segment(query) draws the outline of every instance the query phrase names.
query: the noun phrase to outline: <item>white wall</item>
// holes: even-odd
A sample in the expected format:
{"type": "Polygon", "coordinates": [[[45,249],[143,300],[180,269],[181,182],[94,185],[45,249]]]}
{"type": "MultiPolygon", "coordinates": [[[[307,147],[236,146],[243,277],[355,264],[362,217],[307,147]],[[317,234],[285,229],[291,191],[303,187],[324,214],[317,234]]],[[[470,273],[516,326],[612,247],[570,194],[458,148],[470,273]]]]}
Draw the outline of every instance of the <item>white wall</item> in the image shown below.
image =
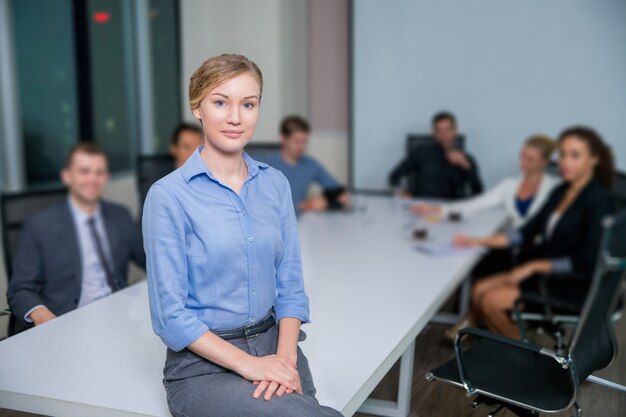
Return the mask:
{"type": "Polygon", "coordinates": [[[278,140],[278,125],[283,117],[290,114],[298,114],[311,119],[313,129],[308,153],[318,159],[341,182],[348,183],[347,82],[347,0],[319,0],[314,3],[304,0],[267,0],[259,1],[237,0],[186,0],[181,3],[181,55],[183,76],[181,94],[185,120],[195,120],[186,105],[189,78],[195,69],[208,57],[222,53],[238,53],[246,55],[259,65],[263,73],[264,87],[260,119],[253,141],[269,142],[278,140]]]}
{"type": "Polygon", "coordinates": [[[253,140],[266,141],[277,140],[278,123],[284,115],[293,113],[306,115],[308,111],[307,15],[306,10],[306,0],[268,0],[258,1],[236,0],[187,0],[180,2],[181,14],[181,34],[183,84],[181,88],[185,119],[190,120],[194,119],[186,104],[189,78],[205,59],[223,53],[237,53],[242,54],[253,60],[260,68],[263,74],[264,86],[260,120],[253,140]]]}
{"type": "Polygon", "coordinates": [[[354,74],[353,85],[355,158],[354,173],[357,187],[385,188],[388,172],[404,153],[404,142],[407,132],[428,132],[431,114],[446,108],[458,115],[461,130],[468,135],[469,150],[479,159],[486,184],[492,184],[503,176],[516,173],[518,148],[526,137],[539,131],[556,136],[561,129],[572,124],[583,123],[596,127],[613,146],[622,171],[626,168],[626,2],[622,0],[526,0],[491,0],[469,1],[445,0],[359,0],[354,3],[354,74]]]}

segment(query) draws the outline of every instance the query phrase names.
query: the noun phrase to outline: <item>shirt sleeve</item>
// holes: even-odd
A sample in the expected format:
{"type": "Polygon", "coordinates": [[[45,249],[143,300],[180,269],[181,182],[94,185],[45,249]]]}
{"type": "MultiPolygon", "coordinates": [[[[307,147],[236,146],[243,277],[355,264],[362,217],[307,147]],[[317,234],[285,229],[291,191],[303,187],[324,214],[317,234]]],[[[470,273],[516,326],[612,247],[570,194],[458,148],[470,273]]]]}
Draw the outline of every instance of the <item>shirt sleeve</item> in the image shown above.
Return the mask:
{"type": "Polygon", "coordinates": [[[389,186],[396,187],[400,185],[402,178],[408,174],[418,170],[420,161],[419,158],[415,152],[414,152],[404,158],[392,171],[389,176],[389,186]]]}
{"type": "Polygon", "coordinates": [[[43,251],[37,231],[40,230],[40,226],[34,224],[31,220],[27,220],[24,224],[13,262],[13,274],[9,282],[7,293],[7,300],[15,316],[25,318],[36,306],[45,305],[40,295],[45,283],[44,258],[43,251]]]}
{"type": "Polygon", "coordinates": [[[316,165],[316,173],[315,178],[319,185],[324,189],[336,188],[342,186],[319,162],[315,161],[314,162],[316,165]]]}
{"type": "Polygon", "coordinates": [[[443,215],[446,216],[451,212],[455,211],[459,211],[466,215],[490,209],[495,207],[504,205],[505,194],[504,191],[507,186],[507,180],[503,180],[486,192],[475,197],[470,198],[460,202],[447,204],[443,206],[443,215]]]}
{"type": "Polygon", "coordinates": [[[466,153],[466,157],[470,160],[471,168],[465,172],[468,183],[470,189],[471,195],[479,194],[483,192],[483,186],[479,171],[479,168],[477,163],[472,156],[466,153]]]}
{"type": "Polygon", "coordinates": [[[551,272],[554,274],[565,274],[573,272],[573,265],[570,257],[565,257],[561,258],[555,258],[550,260],[551,264],[551,272]]]}
{"type": "Polygon", "coordinates": [[[283,175],[281,219],[281,230],[283,242],[283,252],[276,266],[277,297],[274,304],[277,321],[286,317],[299,319],[303,323],[310,323],[308,298],[305,292],[300,249],[295,211],[292,202],[291,190],[287,180],[283,175]]]}
{"type": "Polygon", "coordinates": [[[33,323],[33,320],[29,317],[31,313],[38,309],[38,308],[45,307],[43,304],[39,304],[41,305],[37,305],[32,308],[27,312],[25,314],[23,318],[26,323],[33,323]]]}
{"type": "Polygon", "coordinates": [[[589,273],[593,272],[598,256],[598,252],[600,248],[603,231],[602,224],[604,217],[610,214],[613,210],[612,202],[610,194],[608,193],[601,195],[592,195],[588,197],[587,208],[584,215],[585,221],[585,225],[578,233],[580,243],[577,249],[571,258],[572,268],[576,273],[589,273]]]}
{"type": "Polygon", "coordinates": [[[169,192],[161,184],[154,184],[148,193],[144,207],[142,224],[146,257],[150,311],[153,330],[169,348],[175,351],[179,351],[188,346],[208,330],[208,326],[200,320],[186,308],[185,302],[188,296],[188,275],[186,255],[185,232],[183,212],[169,192]]]}

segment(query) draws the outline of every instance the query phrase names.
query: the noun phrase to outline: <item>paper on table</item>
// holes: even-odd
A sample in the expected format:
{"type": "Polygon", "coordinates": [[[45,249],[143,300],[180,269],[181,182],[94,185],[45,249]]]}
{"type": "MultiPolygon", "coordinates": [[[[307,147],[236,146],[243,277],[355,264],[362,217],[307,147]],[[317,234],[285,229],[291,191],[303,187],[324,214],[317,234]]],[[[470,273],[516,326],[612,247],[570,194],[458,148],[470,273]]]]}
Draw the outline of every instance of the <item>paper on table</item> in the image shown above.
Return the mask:
{"type": "Polygon", "coordinates": [[[448,256],[463,255],[480,254],[485,252],[485,249],[480,247],[457,247],[448,242],[425,242],[417,245],[416,249],[421,252],[434,256],[448,256]]]}

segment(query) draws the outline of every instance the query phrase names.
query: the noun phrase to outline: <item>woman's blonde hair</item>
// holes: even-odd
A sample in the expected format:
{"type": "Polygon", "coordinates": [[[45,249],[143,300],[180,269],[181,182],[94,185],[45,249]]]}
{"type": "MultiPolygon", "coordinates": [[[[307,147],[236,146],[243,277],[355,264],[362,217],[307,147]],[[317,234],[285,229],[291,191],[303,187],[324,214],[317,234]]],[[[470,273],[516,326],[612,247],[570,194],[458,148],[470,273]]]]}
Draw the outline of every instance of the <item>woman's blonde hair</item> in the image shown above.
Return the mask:
{"type": "MultiPolygon", "coordinates": [[[[252,61],[243,55],[233,54],[222,54],[208,59],[194,72],[190,79],[189,90],[189,105],[192,111],[199,107],[202,101],[212,89],[237,76],[247,73],[249,73],[255,78],[259,85],[261,94],[263,87],[263,81],[262,74],[258,66],[252,61]]],[[[261,98],[259,95],[259,102],[261,98]]]]}
{"type": "Polygon", "coordinates": [[[541,134],[537,134],[531,136],[526,140],[525,145],[530,146],[538,150],[545,161],[549,161],[553,152],[557,149],[557,142],[549,136],[541,134]]]}

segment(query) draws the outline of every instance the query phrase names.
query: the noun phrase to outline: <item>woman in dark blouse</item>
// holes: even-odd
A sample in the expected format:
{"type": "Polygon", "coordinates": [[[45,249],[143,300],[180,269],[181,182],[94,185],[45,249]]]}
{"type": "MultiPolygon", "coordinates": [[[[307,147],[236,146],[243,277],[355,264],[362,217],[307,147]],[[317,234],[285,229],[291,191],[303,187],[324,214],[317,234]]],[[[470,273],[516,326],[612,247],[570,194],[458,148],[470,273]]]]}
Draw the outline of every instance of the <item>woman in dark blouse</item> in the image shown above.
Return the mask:
{"type": "Polygon", "coordinates": [[[573,127],[562,132],[559,138],[559,166],[564,182],[555,188],[541,210],[524,226],[506,233],[480,238],[461,235],[455,237],[455,246],[480,246],[491,248],[522,247],[520,258],[527,260],[511,270],[496,274],[481,280],[474,285],[472,293],[472,313],[456,325],[450,332],[453,336],[462,328],[475,324],[478,319],[482,319],[490,330],[512,338],[519,338],[519,332],[509,313],[520,294],[520,283],[537,274],[563,274],[574,273],[591,275],[597,255],[601,236],[601,219],[612,211],[612,198],[609,191],[613,177],[613,157],[610,150],[594,130],[584,127],[573,127]]]}

